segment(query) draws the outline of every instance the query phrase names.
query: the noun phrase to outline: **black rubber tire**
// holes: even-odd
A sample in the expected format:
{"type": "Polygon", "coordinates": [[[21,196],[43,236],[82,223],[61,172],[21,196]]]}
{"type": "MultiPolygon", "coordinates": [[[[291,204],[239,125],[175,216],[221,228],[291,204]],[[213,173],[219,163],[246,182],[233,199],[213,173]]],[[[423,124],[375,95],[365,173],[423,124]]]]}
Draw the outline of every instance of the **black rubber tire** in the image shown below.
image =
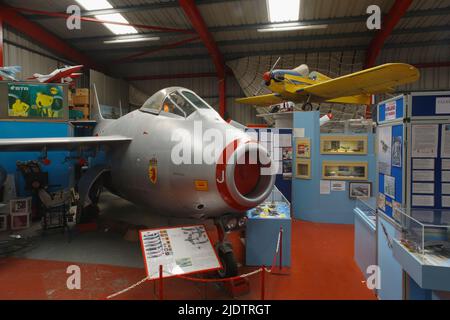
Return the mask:
{"type": "Polygon", "coordinates": [[[311,103],[306,103],[302,106],[302,110],[305,111],[312,111],[313,109],[313,107],[311,103]]]}
{"type": "Polygon", "coordinates": [[[223,268],[219,270],[218,269],[218,273],[220,278],[226,278],[233,277],[238,275],[238,268],[236,260],[232,251],[225,252],[225,253],[221,250],[219,250],[219,258],[222,264],[223,268]]]}

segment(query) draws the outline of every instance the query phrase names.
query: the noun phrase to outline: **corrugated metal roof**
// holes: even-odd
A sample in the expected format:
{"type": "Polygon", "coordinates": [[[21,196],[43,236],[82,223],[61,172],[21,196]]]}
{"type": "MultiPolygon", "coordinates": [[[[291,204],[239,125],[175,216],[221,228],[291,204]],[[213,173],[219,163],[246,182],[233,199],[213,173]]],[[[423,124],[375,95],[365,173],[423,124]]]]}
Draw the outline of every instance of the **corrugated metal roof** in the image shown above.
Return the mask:
{"type": "MultiPolygon", "coordinates": [[[[196,4],[228,64],[233,66],[239,81],[248,81],[236,71],[243,66],[235,61],[258,64],[258,72],[269,69],[278,56],[282,56],[279,68],[291,68],[305,62],[312,68],[334,76],[358,70],[363,67],[365,51],[376,32],[367,30],[365,21],[367,6],[379,5],[383,13],[387,15],[395,0],[301,0],[300,21],[316,21],[329,24],[327,29],[266,33],[257,32],[257,25],[269,24],[265,0],[216,1],[206,0],[197,0],[196,4]]],[[[393,33],[388,39],[378,59],[378,63],[397,61],[416,63],[449,61],[450,53],[450,0],[414,0],[405,17],[400,20],[393,33]],[[427,15],[419,14],[426,9],[427,15]],[[414,48],[409,47],[409,43],[414,43],[414,48]]],[[[95,59],[105,63],[137,53],[150,50],[194,36],[178,33],[160,33],[161,41],[124,44],[103,44],[105,37],[110,38],[114,35],[105,27],[98,23],[82,22],[82,30],[67,30],[64,19],[35,16],[34,21],[95,59]]],[[[211,73],[215,70],[208,53],[201,41],[171,49],[155,52],[141,57],[131,63],[113,64],[110,69],[114,74],[125,77],[160,74],[211,73]]],[[[130,23],[160,26],[182,29],[192,29],[191,24],[176,0],[108,0],[116,8],[142,6],[146,8],[122,13],[130,23]]],[[[30,40],[7,31],[4,36],[9,43],[6,51],[7,61],[29,65],[24,71],[35,70],[34,63],[40,63],[44,69],[51,68],[55,62],[50,58],[52,54],[30,40]],[[14,46],[13,42],[46,55],[42,58],[22,52],[20,47],[14,46]]],[[[174,85],[184,85],[204,96],[214,105],[218,104],[217,82],[208,78],[134,82],[136,87],[150,94],[165,86],[174,85]]],[[[422,79],[407,89],[449,88],[449,68],[422,69],[422,79]]],[[[4,0],[9,5],[47,11],[63,12],[74,0],[4,0]]],[[[227,102],[230,112],[246,121],[252,118],[254,110],[237,107],[230,97],[227,102]]],[[[228,96],[244,94],[235,80],[227,89],[228,96]]],[[[138,29],[140,33],[158,33],[150,30],[138,29]]],[[[259,74],[248,77],[260,79],[259,74]]],[[[248,79],[251,90],[253,85],[248,79]]]]}

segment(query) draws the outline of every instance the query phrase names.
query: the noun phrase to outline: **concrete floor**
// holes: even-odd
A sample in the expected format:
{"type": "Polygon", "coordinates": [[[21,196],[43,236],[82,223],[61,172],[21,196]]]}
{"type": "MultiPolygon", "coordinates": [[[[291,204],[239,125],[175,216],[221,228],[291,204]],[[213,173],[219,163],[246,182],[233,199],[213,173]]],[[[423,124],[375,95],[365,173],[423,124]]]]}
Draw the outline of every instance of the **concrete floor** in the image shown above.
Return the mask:
{"type": "MultiPolygon", "coordinates": [[[[96,231],[79,233],[74,231],[70,243],[68,235],[60,232],[51,232],[44,236],[33,236],[33,248],[14,255],[19,258],[88,263],[140,268],[144,267],[139,241],[124,241],[124,233],[107,227],[100,226],[96,231]]],[[[142,226],[153,228],[186,223],[184,219],[171,219],[153,214],[127,201],[108,192],[104,192],[101,197],[99,205],[101,214],[100,221],[114,221],[116,225],[122,223],[125,225],[142,226]]],[[[32,228],[20,233],[28,237],[40,229],[39,223],[35,223],[32,228]]],[[[190,224],[193,220],[187,220],[190,224]]]]}
{"type": "MultiPolygon", "coordinates": [[[[94,231],[75,234],[69,244],[67,235],[57,233],[36,237],[32,247],[9,258],[0,258],[0,299],[104,299],[109,295],[119,291],[144,278],[145,273],[139,241],[131,242],[124,239],[122,233],[103,227],[94,231]],[[68,290],[66,284],[68,275],[66,271],[71,263],[80,266],[82,273],[82,290],[68,290]]],[[[281,275],[267,274],[265,295],[266,299],[376,299],[375,295],[365,285],[364,279],[353,258],[354,226],[319,224],[293,220],[292,226],[292,266],[290,275],[281,275]]],[[[101,218],[110,221],[123,221],[119,224],[143,225],[149,227],[184,224],[182,220],[172,220],[152,215],[124,200],[106,193],[101,199],[101,218]]],[[[205,284],[174,278],[164,280],[166,298],[182,300],[193,299],[229,299],[230,295],[220,284],[205,284]]],[[[155,282],[146,282],[115,299],[157,299],[155,282]]],[[[249,279],[251,291],[238,299],[257,299],[261,297],[260,276],[256,275],[249,279]]],[[[212,234],[213,242],[217,237],[213,226],[207,225],[208,232],[212,234]]],[[[239,272],[244,273],[255,269],[244,267],[239,272]]]]}

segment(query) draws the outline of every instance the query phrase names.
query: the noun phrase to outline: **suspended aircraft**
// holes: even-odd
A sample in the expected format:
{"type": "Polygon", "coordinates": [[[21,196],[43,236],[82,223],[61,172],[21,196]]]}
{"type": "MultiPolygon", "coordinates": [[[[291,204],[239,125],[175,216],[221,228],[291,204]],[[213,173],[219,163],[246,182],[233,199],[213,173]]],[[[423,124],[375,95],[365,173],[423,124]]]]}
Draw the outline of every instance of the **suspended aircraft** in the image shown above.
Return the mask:
{"type": "Polygon", "coordinates": [[[35,79],[42,83],[70,83],[76,78],[80,77],[83,73],[76,72],[83,68],[83,65],[77,65],[75,66],[64,66],[66,67],[56,69],[49,74],[45,75],[36,73],[31,77],[27,80],[33,80],[35,79]]]}
{"type": "Polygon", "coordinates": [[[321,102],[348,104],[367,105],[372,103],[372,95],[377,94],[393,92],[395,87],[417,81],[420,75],[418,69],[411,65],[400,63],[390,63],[367,69],[343,76],[334,79],[316,71],[310,72],[308,66],[303,64],[293,70],[275,69],[278,60],[271,70],[263,74],[263,85],[272,92],[271,94],[259,95],[237,99],[237,103],[260,106],[269,106],[279,104],[286,101],[290,101],[303,104],[302,109],[307,110],[313,109],[311,103],[323,103],[321,102]]]}

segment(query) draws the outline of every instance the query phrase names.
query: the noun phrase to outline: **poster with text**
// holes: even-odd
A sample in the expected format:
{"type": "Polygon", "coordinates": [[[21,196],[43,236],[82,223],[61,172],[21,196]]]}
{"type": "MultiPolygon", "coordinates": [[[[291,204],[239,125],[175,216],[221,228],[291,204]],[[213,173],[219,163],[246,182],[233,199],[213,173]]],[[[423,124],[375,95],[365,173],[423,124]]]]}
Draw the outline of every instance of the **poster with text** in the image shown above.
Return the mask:
{"type": "Polygon", "coordinates": [[[159,278],[159,266],[162,265],[164,278],[178,275],[216,270],[222,267],[214,250],[208,235],[203,225],[193,225],[180,227],[146,230],[140,231],[140,236],[141,244],[144,255],[144,260],[147,274],[150,279],[155,279],[159,278]]]}
{"type": "Polygon", "coordinates": [[[391,159],[392,153],[391,155],[392,132],[392,127],[379,127],[378,130],[379,133],[378,138],[378,165],[380,173],[388,175],[392,174],[391,173],[391,159]]]}
{"type": "Polygon", "coordinates": [[[412,125],[412,157],[417,158],[437,158],[438,140],[438,125],[412,125]]]}

